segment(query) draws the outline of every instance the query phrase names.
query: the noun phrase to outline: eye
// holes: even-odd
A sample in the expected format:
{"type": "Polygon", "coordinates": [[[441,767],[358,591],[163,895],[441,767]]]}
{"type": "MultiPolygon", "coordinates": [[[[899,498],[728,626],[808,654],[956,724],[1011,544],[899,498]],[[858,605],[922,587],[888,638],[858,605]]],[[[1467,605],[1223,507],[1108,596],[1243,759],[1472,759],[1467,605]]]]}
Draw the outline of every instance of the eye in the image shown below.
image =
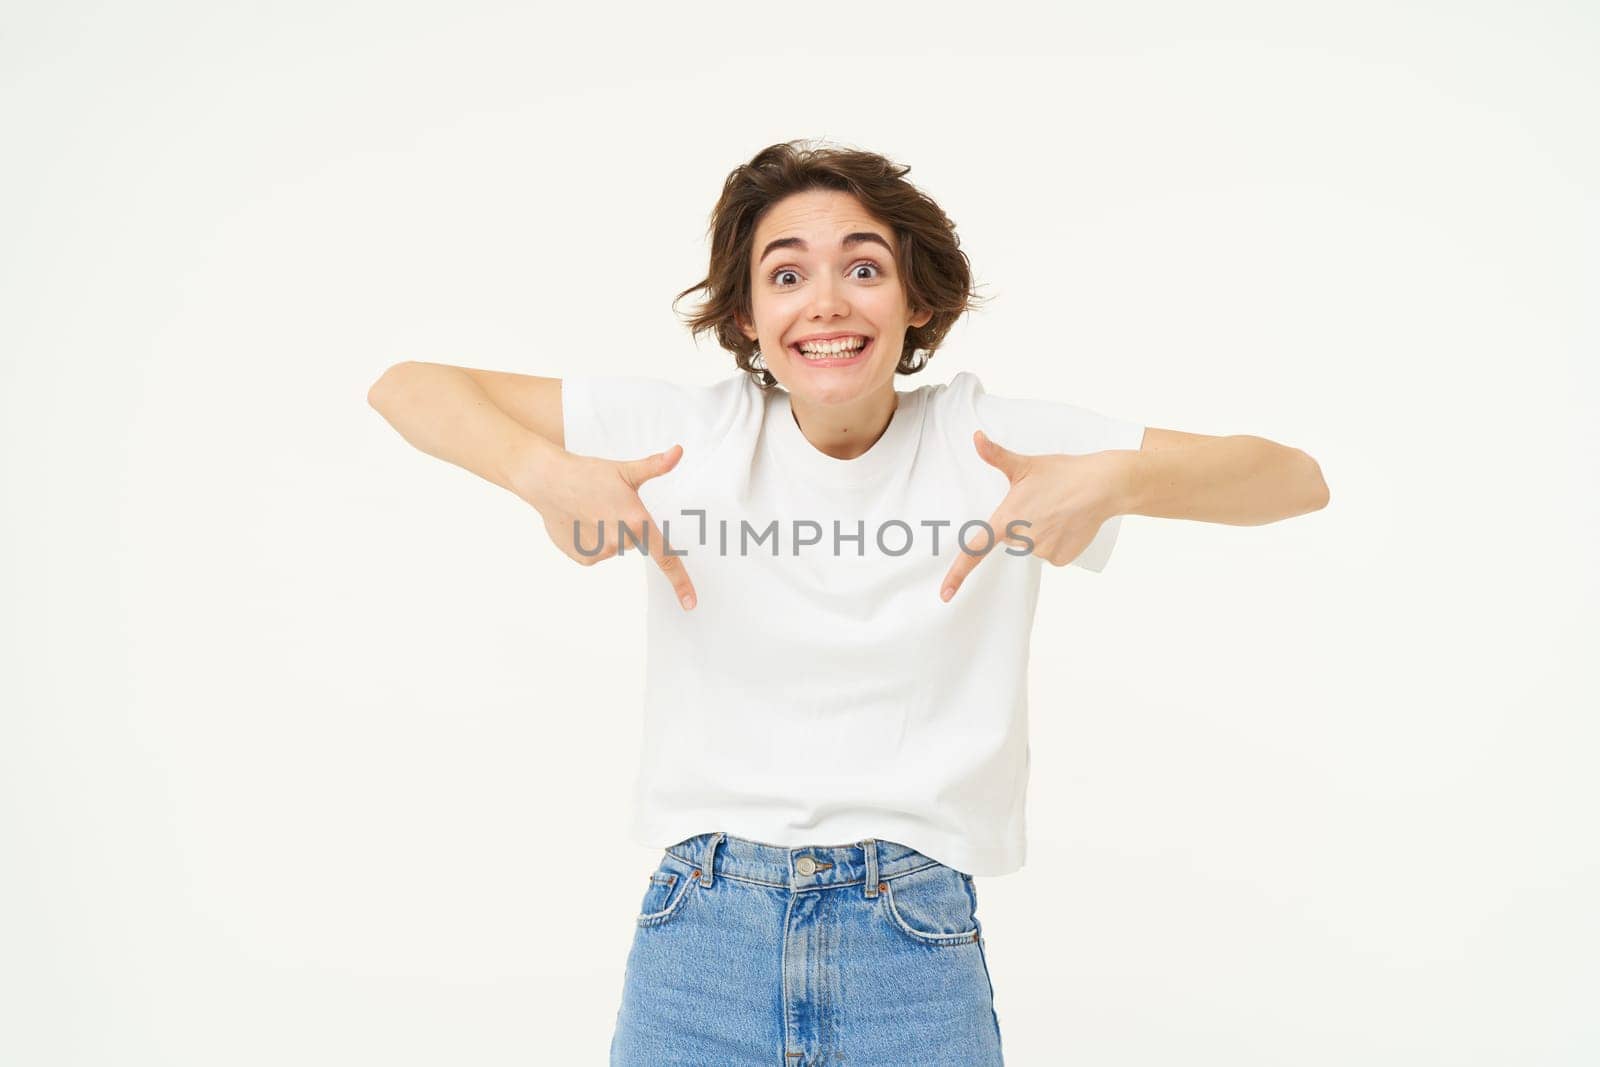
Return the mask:
{"type": "MultiPolygon", "coordinates": [[[[858,278],[858,280],[868,280],[882,276],[883,270],[879,264],[871,260],[863,260],[857,262],[851,269],[852,274],[864,268],[869,268],[875,273],[868,278],[858,278]]],[[[798,275],[793,268],[780,268],[769,275],[769,280],[779,288],[792,288],[795,283],[786,284],[779,280],[783,275],[798,275]]]]}
{"type": "Polygon", "coordinates": [[[852,272],[865,268],[870,268],[875,272],[873,277],[882,275],[882,268],[875,262],[868,260],[859,263],[852,268],[852,272]]]}

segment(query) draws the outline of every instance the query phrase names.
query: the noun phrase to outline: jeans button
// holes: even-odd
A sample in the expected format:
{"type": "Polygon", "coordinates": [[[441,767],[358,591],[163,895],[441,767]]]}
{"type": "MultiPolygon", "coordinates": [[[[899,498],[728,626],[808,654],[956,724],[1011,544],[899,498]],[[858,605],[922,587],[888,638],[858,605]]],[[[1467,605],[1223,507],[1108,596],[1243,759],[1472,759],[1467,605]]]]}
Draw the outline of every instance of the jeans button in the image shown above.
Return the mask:
{"type": "Polygon", "coordinates": [[[811,856],[802,856],[796,861],[795,866],[796,872],[803,876],[809,876],[815,873],[817,866],[816,861],[811,856]]]}

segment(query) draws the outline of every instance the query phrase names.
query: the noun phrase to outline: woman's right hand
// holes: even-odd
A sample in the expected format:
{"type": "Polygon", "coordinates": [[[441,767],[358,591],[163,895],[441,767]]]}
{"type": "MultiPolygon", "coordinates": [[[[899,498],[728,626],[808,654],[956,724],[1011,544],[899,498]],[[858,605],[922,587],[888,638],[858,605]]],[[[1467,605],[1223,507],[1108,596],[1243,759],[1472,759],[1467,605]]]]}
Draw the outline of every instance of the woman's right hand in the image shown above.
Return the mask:
{"type": "Polygon", "coordinates": [[[643,538],[651,558],[667,577],[685,611],[695,607],[696,594],[681,557],[665,553],[665,539],[637,492],[645,482],[673,470],[683,451],[679,444],[670,449],[638,460],[614,461],[559,451],[537,470],[529,469],[514,490],[540,512],[552,541],[569,557],[585,567],[619,554],[621,546],[620,523],[629,529],[629,544],[638,550],[637,540],[643,538]]]}

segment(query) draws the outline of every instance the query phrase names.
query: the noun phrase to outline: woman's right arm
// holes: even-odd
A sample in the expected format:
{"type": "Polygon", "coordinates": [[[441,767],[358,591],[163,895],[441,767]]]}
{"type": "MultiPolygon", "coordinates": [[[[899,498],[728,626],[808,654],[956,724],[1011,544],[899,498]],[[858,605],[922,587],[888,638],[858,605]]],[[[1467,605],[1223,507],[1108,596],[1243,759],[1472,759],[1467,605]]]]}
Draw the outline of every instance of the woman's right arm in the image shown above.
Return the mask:
{"type": "Polygon", "coordinates": [[[467,470],[519,496],[541,513],[549,536],[567,556],[586,566],[620,553],[620,523],[644,538],[648,553],[668,578],[685,610],[693,608],[696,595],[681,558],[664,552],[665,539],[636,492],[642,482],[670,471],[682,454],[680,446],[636,460],[618,461],[576,455],[565,450],[560,379],[475,369],[408,360],[391,366],[369,389],[368,401],[413,447],[467,470]],[[575,540],[580,533],[585,550],[580,551],[575,540]]]}

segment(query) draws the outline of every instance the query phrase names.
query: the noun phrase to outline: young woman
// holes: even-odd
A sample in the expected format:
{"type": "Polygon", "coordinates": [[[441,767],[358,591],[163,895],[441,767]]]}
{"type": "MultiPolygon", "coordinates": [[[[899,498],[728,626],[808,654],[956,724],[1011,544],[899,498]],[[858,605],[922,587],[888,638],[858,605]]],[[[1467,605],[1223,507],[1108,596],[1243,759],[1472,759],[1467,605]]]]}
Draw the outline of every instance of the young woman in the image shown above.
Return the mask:
{"type": "Polygon", "coordinates": [[[644,890],[611,1047],[613,1065],[1001,1064],[1001,1047],[973,879],[1015,872],[1024,863],[1028,646],[1042,562],[1103,569],[1125,513],[1255,525],[1318,509],[1329,497],[1317,463],[1304,452],[1253,436],[1214,437],[1151,427],[1060,402],[990,396],[971,372],[902,392],[894,380],[920,372],[973,298],[969,266],[949,218],[890,161],[872,153],[789,143],[770,146],[730,174],[712,217],[709,276],[683,293],[705,292],[691,329],[713,332],[738,372],[708,387],[649,377],[582,375],[560,379],[412,362],[392,366],[372,388],[369,401],[416,447],[503,486],[538,510],[555,545],[584,566],[632,551],[649,558],[647,696],[632,837],[664,851],[644,890]]]}

